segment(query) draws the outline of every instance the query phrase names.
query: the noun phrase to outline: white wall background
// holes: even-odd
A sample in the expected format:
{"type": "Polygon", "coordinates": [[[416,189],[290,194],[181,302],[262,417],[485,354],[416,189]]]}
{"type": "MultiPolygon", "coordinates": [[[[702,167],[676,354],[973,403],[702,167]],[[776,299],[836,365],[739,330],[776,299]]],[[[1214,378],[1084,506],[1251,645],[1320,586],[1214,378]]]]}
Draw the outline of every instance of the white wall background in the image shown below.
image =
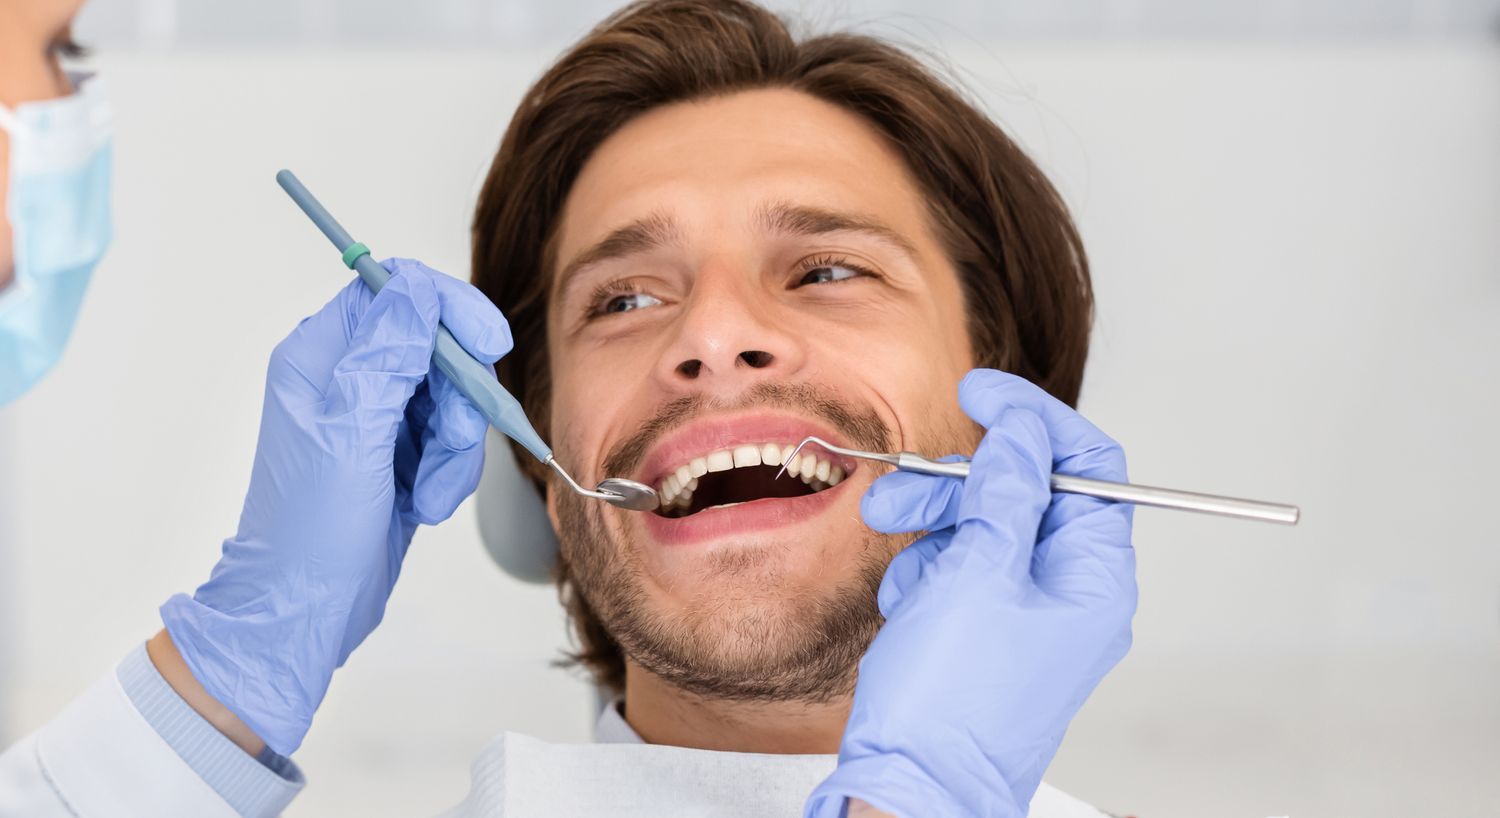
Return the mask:
{"type": "MultiPolygon", "coordinates": [[[[1500,48],[1483,44],[1299,45],[944,45],[972,87],[1048,168],[1075,209],[1093,256],[1100,309],[1083,410],[1127,445],[1138,481],[1302,503],[1305,522],[1293,529],[1149,511],[1137,515],[1142,595],[1135,649],[1079,716],[1048,779],[1110,811],[1141,816],[1496,816],[1500,811],[1500,544],[1494,524],[1500,367],[1500,48]]],[[[265,359],[276,341],[341,287],[348,273],[271,178],[291,166],[378,255],[412,254],[459,276],[467,275],[467,227],[474,196],[511,109],[555,51],[301,51],[108,53],[97,61],[109,77],[118,112],[117,243],[99,272],[63,366],[0,418],[0,741],[34,730],[157,626],[156,605],[202,581],[235,523],[254,449],[265,359]]],[[[488,563],[467,505],[449,524],[419,533],[385,623],[339,675],[299,760],[312,782],[289,815],[430,815],[466,792],[468,759],[504,728],[559,740],[584,740],[591,721],[589,688],[549,665],[566,638],[551,590],[515,584],[488,563]]]]}

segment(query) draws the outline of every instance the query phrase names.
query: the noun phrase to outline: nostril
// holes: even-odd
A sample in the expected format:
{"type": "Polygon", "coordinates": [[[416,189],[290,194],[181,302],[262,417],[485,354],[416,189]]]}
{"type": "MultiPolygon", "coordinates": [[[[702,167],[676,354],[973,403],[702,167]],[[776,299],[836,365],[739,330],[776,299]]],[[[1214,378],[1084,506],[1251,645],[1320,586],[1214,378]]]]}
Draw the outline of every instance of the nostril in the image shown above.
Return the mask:
{"type": "Polygon", "coordinates": [[[692,359],[681,363],[676,367],[677,372],[687,378],[692,379],[697,378],[700,373],[702,366],[702,362],[697,359],[692,359]]]}
{"type": "Polygon", "coordinates": [[[755,350],[741,352],[737,358],[752,368],[758,369],[767,367],[773,362],[774,356],[768,352],[755,350]]]}

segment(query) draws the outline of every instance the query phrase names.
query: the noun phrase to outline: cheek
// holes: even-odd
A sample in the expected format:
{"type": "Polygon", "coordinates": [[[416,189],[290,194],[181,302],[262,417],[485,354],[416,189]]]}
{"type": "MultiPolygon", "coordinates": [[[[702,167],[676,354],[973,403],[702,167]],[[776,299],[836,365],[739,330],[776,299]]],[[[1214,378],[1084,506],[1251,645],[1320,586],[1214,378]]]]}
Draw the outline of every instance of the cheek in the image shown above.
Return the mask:
{"type": "Polygon", "coordinates": [[[960,378],[977,364],[969,331],[970,312],[967,306],[965,291],[958,272],[946,266],[934,281],[933,306],[935,325],[939,330],[934,333],[932,346],[935,360],[941,360],[949,373],[958,372],[960,378]]]}
{"type": "Polygon", "coordinates": [[[909,313],[901,331],[846,333],[838,351],[848,378],[868,388],[878,411],[892,423],[896,447],[929,455],[970,454],[978,441],[977,428],[962,411],[957,400],[958,384],[972,367],[966,331],[951,332],[945,322],[919,320],[909,313]]]}
{"type": "Polygon", "coordinates": [[[598,465],[594,461],[603,455],[602,444],[619,416],[628,406],[632,396],[639,392],[643,374],[639,368],[631,369],[630,364],[637,356],[622,356],[620,347],[604,347],[588,350],[569,345],[561,349],[554,345],[551,360],[552,390],[550,420],[550,444],[569,459],[563,465],[576,470],[573,476],[581,478],[589,476],[588,470],[598,465]]]}
{"type": "Polygon", "coordinates": [[[979,440],[978,428],[958,406],[958,383],[977,365],[969,330],[969,316],[961,283],[956,272],[948,268],[935,284],[931,321],[925,338],[913,342],[922,357],[926,376],[925,387],[911,396],[923,408],[926,434],[921,441],[928,447],[947,452],[972,450],[979,440]]]}
{"type": "Polygon", "coordinates": [[[571,456],[563,465],[573,468],[571,454],[579,450],[579,435],[586,432],[586,418],[581,416],[580,408],[583,404],[579,397],[586,374],[579,371],[578,367],[565,360],[560,361],[555,356],[552,361],[552,385],[550,405],[549,434],[551,439],[547,441],[561,456],[565,454],[571,456]]]}
{"type": "Polygon", "coordinates": [[[548,345],[549,393],[549,414],[547,420],[547,443],[562,453],[569,451],[570,444],[567,439],[572,430],[577,430],[578,424],[575,415],[580,404],[578,398],[583,374],[567,349],[558,342],[551,329],[557,326],[558,317],[554,314],[548,314],[549,333],[546,341],[548,345]]]}

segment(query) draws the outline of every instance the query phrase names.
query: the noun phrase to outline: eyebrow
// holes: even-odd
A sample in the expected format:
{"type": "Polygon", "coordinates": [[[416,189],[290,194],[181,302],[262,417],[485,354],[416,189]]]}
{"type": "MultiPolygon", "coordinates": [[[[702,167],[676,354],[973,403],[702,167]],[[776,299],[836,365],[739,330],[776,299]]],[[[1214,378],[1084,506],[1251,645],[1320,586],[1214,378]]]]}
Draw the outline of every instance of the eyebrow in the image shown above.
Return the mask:
{"type": "MultiPolygon", "coordinates": [[[[872,217],[863,214],[784,202],[775,202],[765,206],[757,213],[756,222],[761,229],[770,234],[797,236],[814,236],[842,232],[866,234],[890,245],[912,258],[918,256],[914,244],[902,234],[872,217]]],[[[661,247],[683,244],[683,234],[677,222],[665,214],[654,213],[615,229],[572,259],[558,274],[558,291],[565,294],[579,272],[596,264],[647,252],[661,247]]]]}
{"type": "Polygon", "coordinates": [[[682,234],[678,224],[668,216],[660,213],[654,213],[615,229],[572,259],[559,274],[559,292],[566,292],[574,276],[583,269],[608,260],[617,259],[646,252],[660,247],[681,244],[682,234]]]}
{"type": "Polygon", "coordinates": [[[873,217],[861,214],[782,202],[766,205],[758,215],[758,223],[769,233],[798,236],[814,236],[838,232],[863,233],[890,244],[910,257],[916,257],[917,251],[912,242],[903,235],[873,217]]]}

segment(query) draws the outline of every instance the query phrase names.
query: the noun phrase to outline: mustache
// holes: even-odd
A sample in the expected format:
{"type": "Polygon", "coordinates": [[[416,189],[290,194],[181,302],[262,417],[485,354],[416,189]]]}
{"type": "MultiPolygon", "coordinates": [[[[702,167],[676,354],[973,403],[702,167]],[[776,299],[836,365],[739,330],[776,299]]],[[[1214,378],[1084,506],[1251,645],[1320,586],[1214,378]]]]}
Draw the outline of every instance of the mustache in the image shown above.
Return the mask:
{"type": "Polygon", "coordinates": [[[761,382],[752,387],[736,400],[713,399],[703,395],[690,395],[668,401],[632,436],[613,447],[603,463],[606,475],[632,475],[640,465],[649,449],[663,436],[705,412],[743,410],[753,408],[774,408],[812,414],[833,427],[853,446],[869,451],[892,451],[892,432],[871,407],[858,408],[808,383],[761,382]]]}

